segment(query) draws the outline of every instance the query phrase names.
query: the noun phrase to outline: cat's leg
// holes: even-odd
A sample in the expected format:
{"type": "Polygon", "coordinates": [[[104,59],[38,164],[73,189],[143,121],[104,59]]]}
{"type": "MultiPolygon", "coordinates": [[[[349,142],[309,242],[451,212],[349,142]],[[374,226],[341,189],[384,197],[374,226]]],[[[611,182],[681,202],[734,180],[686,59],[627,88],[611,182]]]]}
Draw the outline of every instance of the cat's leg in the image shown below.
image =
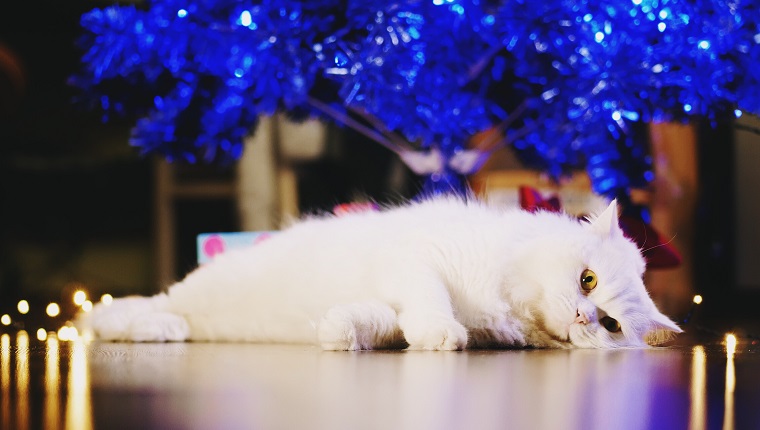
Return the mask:
{"type": "Polygon", "coordinates": [[[456,320],[448,291],[443,283],[437,277],[424,275],[416,276],[408,276],[400,285],[401,309],[399,316],[399,325],[408,344],[410,349],[433,350],[460,350],[466,347],[468,336],[466,328],[456,320]]]}
{"type": "Polygon", "coordinates": [[[334,306],[327,311],[321,320],[318,327],[318,340],[324,350],[362,350],[392,348],[402,348],[406,346],[398,324],[396,311],[389,305],[376,301],[363,302],[339,305],[334,306]]]}
{"type": "Polygon", "coordinates": [[[184,317],[168,312],[152,312],[139,315],[139,316],[133,319],[129,327],[128,336],[128,340],[136,342],[180,342],[188,340],[190,336],[190,331],[188,323],[184,317]]]}
{"type": "Polygon", "coordinates": [[[164,293],[151,297],[130,297],[117,299],[110,305],[98,304],[89,315],[83,315],[78,321],[79,328],[92,329],[97,337],[102,340],[118,341],[152,342],[175,341],[183,341],[189,339],[190,333],[188,324],[184,317],[169,312],[169,299],[164,293]]]}

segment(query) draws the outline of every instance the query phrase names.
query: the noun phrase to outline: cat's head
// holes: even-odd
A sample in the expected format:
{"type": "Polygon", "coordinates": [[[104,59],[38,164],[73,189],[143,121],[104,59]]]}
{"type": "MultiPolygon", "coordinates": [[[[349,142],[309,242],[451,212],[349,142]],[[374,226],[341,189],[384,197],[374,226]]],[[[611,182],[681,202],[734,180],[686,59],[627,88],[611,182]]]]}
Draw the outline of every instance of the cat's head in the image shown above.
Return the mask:
{"type": "Polygon", "coordinates": [[[634,347],[660,343],[681,332],[680,328],[667,317],[659,312],[644,286],[643,279],[645,263],[640,251],[634,242],[625,237],[618,223],[617,203],[613,201],[602,213],[568,229],[557,229],[554,245],[549,241],[543,247],[540,258],[534,259],[543,261],[529,281],[541,292],[540,305],[534,305],[533,312],[552,338],[564,343],[567,347],[597,348],[634,347]]]}

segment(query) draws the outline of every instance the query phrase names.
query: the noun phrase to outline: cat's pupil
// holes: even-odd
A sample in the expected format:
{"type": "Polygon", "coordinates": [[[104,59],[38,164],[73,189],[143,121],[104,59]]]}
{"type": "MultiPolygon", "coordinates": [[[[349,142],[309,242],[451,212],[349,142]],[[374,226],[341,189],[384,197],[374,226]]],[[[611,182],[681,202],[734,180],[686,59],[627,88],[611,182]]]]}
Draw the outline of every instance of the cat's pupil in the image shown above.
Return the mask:
{"type": "Polygon", "coordinates": [[[593,281],[593,277],[592,276],[588,276],[583,279],[583,281],[586,283],[591,283],[593,281]]]}
{"type": "Polygon", "coordinates": [[[611,333],[615,333],[621,331],[621,327],[618,321],[613,318],[608,316],[605,316],[600,319],[600,322],[605,329],[611,333]]]}

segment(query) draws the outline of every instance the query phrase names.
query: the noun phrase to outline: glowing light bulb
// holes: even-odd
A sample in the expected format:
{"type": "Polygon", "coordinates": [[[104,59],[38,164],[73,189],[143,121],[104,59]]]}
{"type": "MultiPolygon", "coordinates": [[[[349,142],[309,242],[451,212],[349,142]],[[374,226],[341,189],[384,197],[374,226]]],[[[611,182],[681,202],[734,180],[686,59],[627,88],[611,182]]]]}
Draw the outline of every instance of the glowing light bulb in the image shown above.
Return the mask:
{"type": "Polygon", "coordinates": [[[82,311],[86,312],[90,312],[91,311],[93,307],[93,303],[89,300],[86,300],[81,306],[82,311]]]}
{"type": "Polygon", "coordinates": [[[79,290],[74,293],[73,298],[74,303],[78,306],[80,306],[86,301],[87,297],[86,293],[81,290],[79,290]]]}
{"type": "Polygon", "coordinates": [[[248,11],[243,11],[240,15],[239,19],[240,25],[244,26],[246,27],[251,25],[252,21],[252,16],[250,12],[248,11]]]}
{"type": "Polygon", "coordinates": [[[38,340],[43,341],[45,341],[47,338],[47,332],[44,328],[40,328],[39,330],[38,328],[36,335],[38,340]]]}
{"type": "Polygon", "coordinates": [[[58,339],[62,341],[72,341],[77,339],[78,335],[77,329],[75,327],[68,325],[64,325],[58,330],[57,335],[58,339]]]}
{"type": "Polygon", "coordinates": [[[735,335],[730,333],[728,334],[727,334],[725,339],[726,345],[727,354],[732,356],[735,352],[737,343],[737,339],[735,335]]]}
{"type": "Polygon", "coordinates": [[[693,299],[693,303],[698,305],[702,303],[703,299],[701,295],[695,295],[693,299]]]}
{"type": "Polygon", "coordinates": [[[6,326],[10,325],[12,321],[10,316],[7,314],[5,314],[0,317],[0,322],[1,324],[6,326]]]}
{"type": "Polygon", "coordinates": [[[113,300],[113,299],[112,295],[108,294],[103,294],[101,297],[101,302],[105,305],[107,306],[112,304],[113,300]]]}
{"type": "Polygon", "coordinates": [[[59,315],[60,313],[60,308],[58,304],[53,302],[46,307],[46,311],[47,315],[51,317],[55,317],[59,315]]]}
{"type": "Polygon", "coordinates": [[[18,302],[17,308],[20,314],[26,314],[29,312],[30,306],[29,308],[29,304],[26,300],[22,300],[18,302]]]}

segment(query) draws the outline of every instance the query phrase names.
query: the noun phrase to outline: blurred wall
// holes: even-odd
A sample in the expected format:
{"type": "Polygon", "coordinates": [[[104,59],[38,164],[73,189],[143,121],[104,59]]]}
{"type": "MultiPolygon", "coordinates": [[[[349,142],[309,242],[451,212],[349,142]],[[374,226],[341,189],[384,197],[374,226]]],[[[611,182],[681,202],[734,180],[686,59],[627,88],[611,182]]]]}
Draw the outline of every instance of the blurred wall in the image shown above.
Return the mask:
{"type": "Polygon", "coordinates": [[[736,282],[739,289],[760,291],[760,134],[760,118],[746,114],[737,120],[738,127],[735,133],[735,174],[736,197],[735,228],[736,282]]]}

